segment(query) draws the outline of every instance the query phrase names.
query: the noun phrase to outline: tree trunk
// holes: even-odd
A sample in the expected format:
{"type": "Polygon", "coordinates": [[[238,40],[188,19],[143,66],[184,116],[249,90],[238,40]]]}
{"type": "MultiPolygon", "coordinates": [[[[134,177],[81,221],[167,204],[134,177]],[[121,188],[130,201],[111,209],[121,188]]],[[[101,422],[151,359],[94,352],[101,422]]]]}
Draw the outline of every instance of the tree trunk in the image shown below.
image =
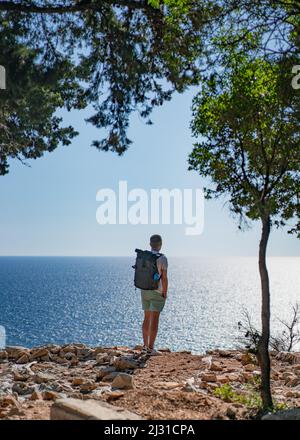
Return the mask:
{"type": "Polygon", "coordinates": [[[258,345],[258,351],[257,356],[261,371],[261,393],[263,408],[265,410],[273,408],[273,404],[270,383],[270,363],[269,350],[270,328],[270,298],[269,279],[266,261],[266,253],[268,241],[270,233],[270,217],[265,215],[262,219],[262,231],[259,249],[259,269],[261,282],[262,300],[261,310],[262,332],[258,345]]]}

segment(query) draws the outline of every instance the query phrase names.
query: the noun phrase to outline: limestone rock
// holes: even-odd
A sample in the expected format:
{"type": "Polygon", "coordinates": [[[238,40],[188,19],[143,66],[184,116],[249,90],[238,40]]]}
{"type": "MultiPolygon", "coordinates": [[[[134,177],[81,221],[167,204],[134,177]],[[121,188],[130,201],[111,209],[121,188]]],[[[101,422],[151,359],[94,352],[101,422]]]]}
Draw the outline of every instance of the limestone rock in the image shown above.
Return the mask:
{"type": "Polygon", "coordinates": [[[49,359],[49,351],[45,348],[36,348],[31,351],[31,357],[30,355],[31,360],[39,359],[43,360],[46,359],[44,358],[49,359]]]}
{"type": "Polygon", "coordinates": [[[6,352],[8,356],[9,360],[10,359],[16,360],[25,354],[29,354],[29,350],[24,347],[20,346],[7,346],[6,348],[6,352]]]}
{"type": "Polygon", "coordinates": [[[106,402],[114,401],[119,399],[125,395],[125,393],[120,391],[111,391],[108,395],[106,399],[108,401],[106,402]]]}
{"type": "Polygon", "coordinates": [[[142,418],[136,414],[118,407],[113,406],[106,402],[101,402],[93,400],[89,400],[83,401],[75,399],[64,399],[56,401],[54,405],[51,408],[51,420],[141,420],[142,418]]]}
{"type": "Polygon", "coordinates": [[[262,420],[300,420],[300,407],[297,408],[296,408],[285,410],[279,411],[273,414],[270,413],[262,417],[262,420]]]}
{"type": "Polygon", "coordinates": [[[125,389],[131,389],[134,387],[133,384],[133,376],[126,373],[119,373],[114,379],[112,383],[112,388],[125,389]]]}
{"type": "Polygon", "coordinates": [[[56,400],[58,397],[57,393],[53,391],[47,390],[42,393],[42,395],[44,400],[56,400]]]}
{"type": "Polygon", "coordinates": [[[42,373],[38,373],[33,376],[33,380],[38,384],[46,383],[55,379],[53,376],[46,374],[42,373]]]}
{"type": "Polygon", "coordinates": [[[80,385],[80,392],[83,393],[88,393],[96,389],[97,388],[97,384],[91,381],[87,381],[80,385]]]}
{"type": "Polygon", "coordinates": [[[7,351],[5,350],[0,350],[0,363],[6,361],[8,357],[7,351]]]}
{"type": "Polygon", "coordinates": [[[300,353],[286,352],[281,352],[276,355],[276,359],[282,361],[286,362],[290,364],[299,364],[300,362],[300,353]]]}
{"type": "Polygon", "coordinates": [[[30,362],[30,359],[28,354],[26,353],[25,353],[21,356],[20,356],[16,362],[18,364],[25,364],[30,362]]]}
{"type": "Polygon", "coordinates": [[[91,360],[96,358],[96,355],[95,350],[85,347],[80,347],[82,348],[77,348],[77,356],[80,361],[87,360],[91,360]]]}
{"type": "Polygon", "coordinates": [[[34,390],[34,388],[28,385],[23,382],[15,382],[12,388],[12,391],[17,393],[19,395],[24,395],[31,394],[34,390]]]}
{"type": "Polygon", "coordinates": [[[110,356],[106,353],[101,353],[97,354],[96,358],[96,362],[98,365],[102,365],[106,363],[110,362],[110,356]]]}
{"type": "Polygon", "coordinates": [[[84,383],[84,379],[81,377],[75,377],[72,381],[72,385],[77,386],[82,385],[84,383]]]}
{"type": "Polygon", "coordinates": [[[212,371],[219,372],[223,370],[223,366],[222,368],[221,364],[214,362],[213,361],[210,365],[210,370],[212,371]]]}
{"type": "Polygon", "coordinates": [[[29,374],[18,372],[20,371],[14,371],[13,374],[14,381],[25,382],[30,378],[29,374]]]}
{"type": "Polygon", "coordinates": [[[257,368],[255,365],[251,364],[246,364],[244,367],[245,370],[249,372],[252,372],[256,370],[257,368]]]}
{"type": "Polygon", "coordinates": [[[33,392],[30,397],[31,402],[32,401],[43,400],[43,397],[41,393],[37,391],[33,391],[33,392]]]}
{"type": "Polygon", "coordinates": [[[217,377],[215,373],[202,373],[201,376],[202,381],[209,382],[217,382],[217,377]]]}
{"type": "Polygon", "coordinates": [[[117,357],[114,361],[113,365],[116,369],[118,371],[128,370],[137,368],[137,362],[134,360],[127,357],[117,357]]]}
{"type": "Polygon", "coordinates": [[[156,382],[155,385],[160,388],[163,389],[169,390],[181,387],[182,385],[181,383],[175,382],[156,382]]]}
{"type": "Polygon", "coordinates": [[[1,407],[18,406],[19,404],[18,400],[14,397],[11,395],[9,394],[0,399],[0,405],[1,407]]]}
{"type": "Polygon", "coordinates": [[[105,367],[100,369],[97,373],[97,375],[96,380],[99,381],[103,380],[104,377],[116,371],[115,367],[111,367],[105,367]]]}

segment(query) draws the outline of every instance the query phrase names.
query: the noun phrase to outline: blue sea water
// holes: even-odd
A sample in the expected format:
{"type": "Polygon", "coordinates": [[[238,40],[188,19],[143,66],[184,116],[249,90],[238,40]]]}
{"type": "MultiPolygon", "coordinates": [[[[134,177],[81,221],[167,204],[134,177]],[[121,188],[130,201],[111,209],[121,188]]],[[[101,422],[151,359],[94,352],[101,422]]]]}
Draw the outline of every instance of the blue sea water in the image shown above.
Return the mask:
{"type": "MultiPolygon", "coordinates": [[[[139,290],[135,291],[133,284],[133,257],[0,257],[0,324],[6,328],[7,344],[14,345],[32,346],[50,343],[82,342],[91,345],[134,345],[142,342],[141,325],[143,315],[139,290]]],[[[238,322],[242,317],[242,311],[245,306],[259,326],[260,314],[260,285],[256,257],[231,258],[169,258],[169,293],[164,310],[161,314],[157,347],[168,347],[174,350],[188,349],[198,354],[212,348],[233,348],[237,346],[238,322]]],[[[280,328],[277,317],[286,319],[290,316],[291,305],[300,300],[300,258],[290,257],[268,259],[272,300],[272,328],[275,333],[280,328]]]]}

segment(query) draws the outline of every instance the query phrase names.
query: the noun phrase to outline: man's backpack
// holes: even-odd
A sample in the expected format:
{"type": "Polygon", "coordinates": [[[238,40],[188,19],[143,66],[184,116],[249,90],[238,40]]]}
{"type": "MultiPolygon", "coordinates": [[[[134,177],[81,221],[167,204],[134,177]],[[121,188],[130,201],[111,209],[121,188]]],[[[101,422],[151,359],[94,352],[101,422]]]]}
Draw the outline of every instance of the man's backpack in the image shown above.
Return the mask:
{"type": "Polygon", "coordinates": [[[137,253],[135,265],[131,267],[135,268],[134,283],[135,287],[145,290],[158,290],[160,277],[157,266],[157,259],[163,255],[159,253],[152,253],[151,251],[136,249],[135,252],[137,253]]]}

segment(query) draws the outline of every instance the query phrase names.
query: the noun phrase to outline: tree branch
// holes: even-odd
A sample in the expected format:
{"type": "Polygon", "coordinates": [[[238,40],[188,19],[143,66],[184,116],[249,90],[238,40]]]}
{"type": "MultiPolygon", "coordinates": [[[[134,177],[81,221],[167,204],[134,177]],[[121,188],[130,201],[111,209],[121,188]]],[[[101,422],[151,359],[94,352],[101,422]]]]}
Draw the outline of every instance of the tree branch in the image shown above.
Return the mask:
{"type": "Polygon", "coordinates": [[[84,0],[68,5],[58,4],[54,6],[40,6],[34,3],[30,4],[18,3],[11,1],[0,1],[0,11],[11,11],[28,13],[55,14],[61,14],[78,12],[91,10],[94,11],[100,10],[102,6],[107,5],[105,6],[128,7],[132,9],[136,9],[143,10],[148,9],[155,10],[152,6],[148,5],[147,1],[129,0],[102,0],[97,2],[97,4],[92,1],[84,0]]]}

